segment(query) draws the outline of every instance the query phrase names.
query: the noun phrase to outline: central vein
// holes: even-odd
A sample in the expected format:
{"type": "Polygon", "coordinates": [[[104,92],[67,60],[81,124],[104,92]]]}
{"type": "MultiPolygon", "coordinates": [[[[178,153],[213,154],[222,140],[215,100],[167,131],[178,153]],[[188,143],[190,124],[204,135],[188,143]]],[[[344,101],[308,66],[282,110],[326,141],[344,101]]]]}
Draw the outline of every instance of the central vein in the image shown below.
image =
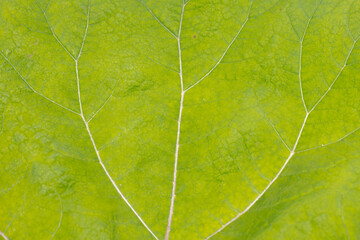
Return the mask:
{"type": "Polygon", "coordinates": [[[184,0],[183,0],[182,5],[182,9],[179,27],[179,32],[177,38],[178,51],[179,61],[179,74],[181,86],[181,94],[179,112],[178,120],[177,135],[176,142],[175,155],[174,166],[173,179],[173,183],[171,199],[170,208],[166,233],[165,240],[168,240],[169,238],[171,227],[172,219],[174,208],[175,198],[176,188],[177,172],[178,160],[178,156],[180,144],[180,138],[181,126],[182,114],[184,98],[185,95],[183,79],[182,66],[181,44],[180,41],[181,32],[183,17],[185,5],[184,0]]]}

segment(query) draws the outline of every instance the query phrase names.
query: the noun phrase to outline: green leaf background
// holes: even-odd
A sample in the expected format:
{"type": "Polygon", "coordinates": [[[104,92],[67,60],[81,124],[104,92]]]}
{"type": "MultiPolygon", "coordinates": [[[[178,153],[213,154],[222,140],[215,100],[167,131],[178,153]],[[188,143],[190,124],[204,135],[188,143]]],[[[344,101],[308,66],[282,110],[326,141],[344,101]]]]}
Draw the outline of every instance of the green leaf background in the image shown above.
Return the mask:
{"type": "Polygon", "coordinates": [[[0,116],[1,124],[0,147],[0,235],[5,239],[279,239],[359,239],[360,233],[360,160],[360,111],[360,0],[187,0],[59,0],[0,0],[0,116]]]}

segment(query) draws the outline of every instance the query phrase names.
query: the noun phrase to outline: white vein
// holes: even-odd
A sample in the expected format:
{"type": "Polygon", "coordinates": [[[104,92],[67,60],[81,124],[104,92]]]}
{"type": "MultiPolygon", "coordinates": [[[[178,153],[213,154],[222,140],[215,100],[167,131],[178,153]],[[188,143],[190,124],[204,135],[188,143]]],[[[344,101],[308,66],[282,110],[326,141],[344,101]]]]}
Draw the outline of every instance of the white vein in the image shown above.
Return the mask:
{"type": "Polygon", "coordinates": [[[191,0],[190,0],[186,2],[185,3],[184,5],[186,6],[191,0]]]}
{"type": "Polygon", "coordinates": [[[247,15],[247,16],[244,22],[235,36],[227,47],[222,55],[216,64],[202,77],[192,85],[185,90],[184,92],[186,92],[191,89],[197,85],[202,81],[209,75],[210,75],[213,70],[220,64],[223,58],[224,58],[228,51],[231,47],[243,29],[247,22],[248,22],[251,9],[252,5],[253,2],[251,0],[249,9],[247,15]]]}
{"type": "Polygon", "coordinates": [[[25,170],[24,173],[21,178],[20,178],[13,184],[8,188],[1,191],[3,192],[0,193],[0,197],[10,191],[22,181],[25,177],[27,173],[29,167],[28,163],[26,163],[27,165],[25,170]]]}
{"type": "Polygon", "coordinates": [[[120,80],[119,78],[114,87],[115,88],[113,88],[111,93],[105,101],[95,113],[89,118],[88,122],[90,122],[103,108],[108,102],[111,98],[113,95],[118,84],[120,80]]]}
{"type": "Polygon", "coordinates": [[[2,236],[5,240],[9,240],[7,236],[2,232],[0,230],[0,236],[2,236]]]}
{"type": "Polygon", "coordinates": [[[257,197],[257,198],[250,203],[243,211],[239,213],[233,218],[225,224],[220,227],[219,229],[205,239],[208,239],[212,237],[221,231],[233,222],[237,220],[237,219],[248,211],[265,193],[271,186],[279,177],[289,162],[292,157],[294,156],[296,148],[304,128],[309,115],[308,112],[305,117],[295,143],[288,157],[277,174],[276,175],[266,187],[257,197]]]}
{"type": "Polygon", "coordinates": [[[179,111],[178,123],[177,134],[174,165],[173,180],[173,184],[172,193],[170,207],[168,221],[166,233],[165,240],[168,240],[170,235],[172,219],[174,208],[174,207],[176,192],[177,169],[178,163],[178,156],[180,144],[181,121],[182,117],[183,103],[185,95],[183,80],[182,67],[181,42],[180,44],[180,41],[183,17],[185,8],[185,4],[183,0],[182,5],[182,9],[179,27],[179,31],[177,39],[179,60],[179,73],[181,88],[181,95],[179,111]]]}
{"type": "Polygon", "coordinates": [[[308,151],[318,149],[324,147],[340,142],[351,135],[358,131],[360,128],[360,127],[359,127],[354,130],[350,132],[342,137],[334,141],[324,144],[321,145],[316,147],[306,149],[298,151],[295,153],[299,153],[308,151]]]}
{"type": "Polygon", "coordinates": [[[87,18],[85,31],[82,42],[81,47],[79,51],[79,53],[75,61],[76,62],[78,61],[81,56],[85,42],[87,36],[89,24],[90,18],[90,0],[88,2],[87,14],[87,18]]]}
{"type": "Polygon", "coordinates": [[[82,119],[85,125],[91,141],[97,156],[99,162],[105,173],[118,193],[132,211],[144,226],[153,236],[155,239],[159,239],[156,236],[147,225],[141,217],[132,206],[124,195],[117,186],[117,185],[107,170],[101,158],[100,154],[93,137],[89,127],[88,123],[85,119],[83,115],[82,114],[82,119]]]}
{"type": "Polygon", "coordinates": [[[300,52],[299,56],[300,54],[299,61],[299,79],[300,89],[302,102],[306,112],[308,111],[307,108],[307,107],[305,103],[302,87],[301,73],[302,57],[303,42],[301,40],[300,42],[300,52]]]}
{"type": "MultiPolygon", "coordinates": [[[[350,50],[346,58],[343,66],[327,90],[321,97],[313,107],[310,111],[307,110],[305,100],[303,102],[305,109],[306,114],[299,132],[295,143],[288,157],[283,165],[279,171],[273,179],[266,187],[256,199],[252,202],[241,212],[225,224],[223,225],[217,230],[205,239],[209,239],[221,231],[248,211],[265,193],[271,186],[279,177],[291,159],[296,153],[296,149],[309,116],[331,89],[334,84],[341,74],[344,69],[347,65],[348,60],[354,48],[356,43],[360,37],[354,41],[350,50]]],[[[360,129],[360,127],[353,131],[336,141],[328,144],[327,145],[335,143],[340,141],[360,129]]],[[[299,75],[299,81],[301,93],[303,92],[301,84],[301,75],[299,75]]],[[[309,20],[308,22],[303,36],[305,36],[306,30],[310,22],[309,20]]],[[[306,149],[302,151],[307,151],[306,149]]],[[[317,10],[315,9],[314,13],[317,10]]],[[[312,15],[310,19],[313,17],[312,15]]],[[[276,132],[278,131],[274,129],[276,132]]],[[[312,149],[307,149],[310,150],[312,149]]]]}
{"type": "Polygon", "coordinates": [[[51,31],[53,36],[56,40],[61,46],[68,54],[73,60],[77,60],[75,58],[63,44],[57,36],[54,31],[52,26],[48,20],[46,13],[40,5],[37,0],[36,1],[36,2],[38,6],[41,10],[48,25],[51,31]]]}
{"type": "MultiPolygon", "coordinates": [[[[89,1],[86,27],[79,54],[76,58],[71,54],[58,38],[48,20],[44,10],[38,4],[55,39],[70,56],[75,61],[78,95],[80,110],[80,114],[48,98],[35,90],[26,80],[6,57],[1,51],[0,53],[3,57],[12,67],[33,92],[53,103],[71,112],[81,116],[101,166],[118,193],[129,207],[150,233],[157,239],[158,239],[134,209],[119,189],[104,165],[89,127],[89,123],[92,119],[103,107],[111,97],[113,92],[95,114],[87,122],[84,116],[82,106],[79,75],[78,65],[78,61],[82,53],[89,25],[90,11],[90,0],[89,1]]],[[[168,240],[171,228],[171,222],[173,213],[176,187],[176,182],[180,136],[181,121],[184,97],[186,92],[197,85],[211,73],[220,63],[248,21],[252,3],[251,2],[247,17],[239,30],[217,63],[201,78],[191,86],[184,91],[183,84],[181,52],[180,37],[184,11],[185,4],[183,0],[179,32],[177,37],[162,23],[146,5],[142,2],[147,9],[158,22],[173,36],[177,39],[179,55],[180,72],[179,72],[181,83],[181,94],[176,145],[175,156],[174,175],[172,195],[167,230],[165,239],[168,240]]],[[[299,81],[302,101],[306,112],[304,120],[295,143],[287,159],[277,174],[273,179],[252,203],[235,217],[225,224],[215,232],[205,239],[208,239],[215,235],[233,222],[250,209],[264,194],[277,179],[281,174],[292,157],[294,156],[296,148],[300,139],[307,120],[310,114],[322,100],[332,88],[335,83],[347,65],[348,60],[359,38],[354,41],[344,63],[336,77],[327,90],[316,103],[310,111],[307,110],[306,104],[304,99],[301,78],[302,44],[309,24],[314,14],[313,14],[308,21],[303,35],[300,42],[299,71],[299,81]]],[[[352,134],[360,129],[360,127],[333,142],[317,147],[300,151],[299,152],[307,151],[329,145],[340,141],[352,134]]],[[[291,150],[284,141],[274,126],[271,124],[277,134],[288,149],[291,150]]],[[[61,214],[59,224],[53,236],[54,236],[60,226],[62,217],[62,204],[61,206],[61,214]]],[[[4,233],[0,232],[0,234],[4,239],[8,240],[4,233]]]]}
{"type": "Polygon", "coordinates": [[[342,73],[345,68],[346,68],[347,64],[347,63],[356,44],[360,37],[355,40],[354,41],[348,54],[345,60],[344,64],[341,68],[337,75],[330,85],[326,91],[315,104],[311,110],[308,112],[312,112],[322,100],[328,93],[332,88],[333,86],[336,82],[342,73]]]}
{"type": "Polygon", "coordinates": [[[2,134],[4,130],[5,120],[5,116],[6,106],[5,106],[3,111],[2,118],[2,128],[1,126],[0,136],[2,134]]]}
{"type": "Polygon", "coordinates": [[[147,225],[141,217],[135,210],[127,199],[124,195],[120,190],[108,171],[104,164],[102,160],[98,149],[89,127],[89,123],[85,118],[83,111],[81,96],[79,73],[78,66],[78,62],[82,53],[86,38],[89,25],[90,13],[90,0],[89,0],[88,5],[87,21],[84,35],[80,50],[78,55],[77,58],[74,58],[75,63],[76,77],[77,82],[78,98],[80,109],[80,115],[83,122],[85,126],[93,146],[95,152],[97,156],[98,160],[106,175],[118,193],[132,211],[144,226],[151,234],[155,239],[159,239],[156,236],[147,225]]]}
{"type": "Polygon", "coordinates": [[[319,5],[320,5],[321,1],[320,1],[313,12],[308,21],[305,27],[304,32],[300,40],[299,60],[299,74],[298,72],[299,78],[299,84],[301,95],[302,102],[306,112],[308,112],[308,110],[305,101],[303,93],[302,82],[301,72],[302,70],[302,58],[303,46],[303,42],[307,32],[309,25],[315,14],[316,10],[317,10],[319,5]]]}
{"type": "Polygon", "coordinates": [[[61,197],[55,189],[55,192],[58,197],[60,204],[60,216],[58,225],[51,237],[50,239],[53,239],[56,234],[58,231],[62,223],[63,213],[63,208],[62,199],[61,197]]]}
{"type": "Polygon", "coordinates": [[[66,107],[47,97],[34,89],[29,83],[20,73],[4,54],[0,51],[0,53],[5,60],[14,70],[20,77],[31,90],[36,94],[49,101],[66,110],[76,114],[78,115],[80,114],[66,107]]]}
{"type": "Polygon", "coordinates": [[[140,1],[144,6],[150,13],[159,24],[167,31],[175,38],[177,39],[177,36],[167,27],[163,24],[153,12],[143,1],[140,1]]]}
{"type": "Polygon", "coordinates": [[[344,229],[345,229],[345,232],[348,240],[350,240],[350,237],[348,229],[346,225],[345,218],[344,218],[343,203],[343,195],[342,195],[340,200],[341,208],[340,206],[341,210],[341,217],[344,229]]]}
{"type": "Polygon", "coordinates": [[[272,123],[272,122],[269,121],[269,122],[273,129],[281,140],[282,142],[289,151],[291,151],[290,147],[288,146],[280,134],[272,123]]]}

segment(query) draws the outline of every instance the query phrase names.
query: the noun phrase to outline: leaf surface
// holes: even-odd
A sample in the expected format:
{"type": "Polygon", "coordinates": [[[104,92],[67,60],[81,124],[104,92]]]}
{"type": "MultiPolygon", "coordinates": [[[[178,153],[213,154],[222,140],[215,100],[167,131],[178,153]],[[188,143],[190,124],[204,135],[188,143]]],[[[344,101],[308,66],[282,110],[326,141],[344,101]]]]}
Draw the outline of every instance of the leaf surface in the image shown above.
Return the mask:
{"type": "Polygon", "coordinates": [[[0,108],[1,114],[0,161],[0,235],[5,239],[317,239],[357,239],[360,234],[359,182],[360,104],[360,31],[360,0],[311,0],[293,1],[277,0],[223,1],[187,0],[138,0],[128,1],[88,0],[62,1],[0,0],[0,108]]]}

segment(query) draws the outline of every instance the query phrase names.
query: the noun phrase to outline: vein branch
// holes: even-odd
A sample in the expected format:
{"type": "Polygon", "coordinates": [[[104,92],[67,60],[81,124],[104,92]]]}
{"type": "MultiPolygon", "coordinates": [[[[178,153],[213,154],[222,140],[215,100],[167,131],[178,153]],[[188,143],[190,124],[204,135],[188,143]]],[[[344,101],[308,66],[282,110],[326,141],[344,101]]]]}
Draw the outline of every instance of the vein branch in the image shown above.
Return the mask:
{"type": "Polygon", "coordinates": [[[158,239],[141,217],[136,211],[124,195],[120,190],[108,171],[103,162],[96,144],[90,129],[89,127],[89,123],[85,118],[83,111],[82,103],[81,98],[80,81],[79,77],[78,62],[80,58],[83,49],[87,34],[89,24],[90,14],[90,0],[89,0],[88,4],[88,8],[87,23],[82,43],[79,53],[78,58],[74,59],[75,63],[76,77],[77,83],[78,97],[80,109],[80,115],[83,122],[85,126],[90,139],[97,157],[100,164],[106,175],[118,193],[131,210],[133,212],[143,225],[151,234],[154,238],[158,240],[158,239]]]}
{"type": "Polygon", "coordinates": [[[188,1],[184,3],[185,7],[191,0],[188,0],[188,1]]]}
{"type": "Polygon", "coordinates": [[[163,24],[165,23],[162,23],[159,19],[147,5],[141,0],[142,1],[140,1],[149,12],[160,25],[175,38],[177,39],[178,38],[168,27],[163,24]]]}
{"type": "Polygon", "coordinates": [[[60,216],[58,225],[51,237],[50,239],[53,239],[56,234],[58,231],[62,223],[63,213],[63,208],[62,199],[58,192],[55,189],[55,192],[58,197],[60,205],[60,216]]]}
{"type": "Polygon", "coordinates": [[[272,127],[282,142],[289,151],[291,151],[290,147],[288,146],[280,134],[275,127],[271,122],[269,122],[272,127]]]}
{"type": "Polygon", "coordinates": [[[342,221],[345,232],[348,240],[350,240],[351,239],[349,233],[346,223],[344,215],[344,211],[343,200],[344,196],[342,195],[340,200],[341,216],[342,221]]]}
{"type": "Polygon", "coordinates": [[[340,70],[337,75],[328,88],[325,92],[315,104],[311,109],[309,112],[312,112],[318,105],[328,93],[329,93],[333,86],[336,82],[342,73],[345,68],[346,68],[348,61],[355,46],[360,37],[356,39],[355,39],[351,47],[343,65],[340,69],[340,70]]]}
{"type": "Polygon", "coordinates": [[[90,16],[90,0],[88,1],[87,14],[87,19],[86,24],[85,31],[82,42],[79,52],[79,53],[75,61],[77,62],[81,56],[85,42],[87,36],[89,24],[90,16]]]}
{"type": "Polygon", "coordinates": [[[308,111],[304,97],[303,93],[302,82],[302,78],[301,74],[302,70],[302,58],[303,46],[303,42],[307,32],[309,26],[312,19],[315,14],[316,10],[317,10],[319,5],[320,5],[321,1],[317,4],[317,5],[309,19],[305,27],[304,32],[300,40],[299,60],[299,74],[298,72],[299,78],[299,83],[301,95],[302,102],[305,110],[307,113],[308,111]]]}
{"type": "Polygon", "coordinates": [[[73,113],[79,115],[79,113],[74,111],[69,108],[68,108],[57,102],[47,97],[33,88],[29,83],[22,75],[17,69],[3,53],[4,52],[0,51],[0,54],[5,60],[13,69],[17,74],[23,81],[31,90],[31,91],[45,99],[68,111],[73,113]]]}
{"type": "Polygon", "coordinates": [[[214,69],[220,64],[222,60],[225,56],[235,41],[236,40],[246,24],[248,22],[251,9],[252,5],[253,2],[251,0],[250,6],[248,11],[247,16],[244,22],[237,33],[232,40],[225,50],[216,64],[202,77],[192,85],[185,90],[184,92],[186,92],[188,91],[197,85],[202,81],[208,76],[209,76],[214,69]]]}
{"type": "Polygon", "coordinates": [[[53,36],[56,40],[61,46],[68,54],[73,60],[76,60],[73,54],[70,53],[70,52],[60,40],[57,35],[54,31],[53,28],[48,19],[46,13],[39,3],[38,0],[36,0],[36,3],[40,9],[43,14],[46,21],[53,36]]]}
{"type": "Polygon", "coordinates": [[[185,5],[184,0],[183,0],[182,5],[182,9],[179,27],[179,31],[177,39],[178,48],[179,66],[179,73],[181,89],[181,96],[179,110],[177,134],[175,152],[174,166],[173,179],[173,183],[171,199],[167,228],[166,233],[165,240],[168,240],[170,235],[172,219],[174,208],[175,199],[176,193],[177,169],[178,163],[178,157],[180,144],[180,140],[181,124],[182,116],[183,104],[185,95],[183,79],[182,63],[181,46],[180,40],[184,11],[185,5]]]}
{"type": "Polygon", "coordinates": [[[3,110],[2,117],[2,121],[0,135],[4,132],[5,119],[6,105],[5,106],[3,110]]]}
{"type": "Polygon", "coordinates": [[[358,128],[357,128],[352,131],[348,133],[342,137],[334,141],[324,144],[321,145],[316,147],[310,148],[303,150],[298,151],[295,153],[299,153],[308,151],[318,149],[324,147],[340,142],[348,137],[353,134],[357,132],[360,128],[359,126],[358,128]]]}
{"type": "Polygon", "coordinates": [[[105,101],[96,112],[92,115],[88,121],[89,122],[97,115],[108,102],[110,100],[114,93],[120,80],[119,78],[114,87],[115,88],[113,88],[111,93],[105,101]]]}
{"type": "Polygon", "coordinates": [[[5,240],[9,240],[7,236],[2,232],[0,230],[0,236],[2,236],[5,240]]]}

